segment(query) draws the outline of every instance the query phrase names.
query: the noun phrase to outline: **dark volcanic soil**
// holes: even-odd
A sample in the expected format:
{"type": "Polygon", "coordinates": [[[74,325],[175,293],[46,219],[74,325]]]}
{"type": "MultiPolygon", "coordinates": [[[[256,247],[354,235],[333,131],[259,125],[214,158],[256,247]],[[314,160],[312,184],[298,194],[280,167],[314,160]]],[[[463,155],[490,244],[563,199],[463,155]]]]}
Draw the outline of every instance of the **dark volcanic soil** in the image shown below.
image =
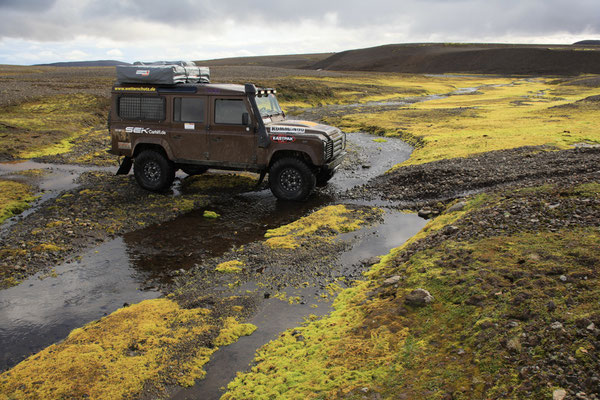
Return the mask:
{"type": "Polygon", "coordinates": [[[363,49],[350,50],[334,54],[330,57],[314,64],[312,68],[342,71],[366,71],[416,73],[449,73],[453,72],[495,74],[573,75],[584,73],[600,73],[600,49],[591,49],[580,46],[552,46],[473,44],[393,44],[363,49]]]}
{"type": "Polygon", "coordinates": [[[556,151],[543,147],[525,147],[484,153],[470,157],[444,160],[418,165],[401,167],[392,172],[375,178],[363,186],[351,190],[348,194],[352,197],[380,197],[396,202],[401,206],[416,209],[424,206],[435,207],[438,202],[446,202],[452,199],[498,186],[549,183],[565,177],[589,176],[600,179],[600,147],[584,147],[568,150],[556,151]]]}

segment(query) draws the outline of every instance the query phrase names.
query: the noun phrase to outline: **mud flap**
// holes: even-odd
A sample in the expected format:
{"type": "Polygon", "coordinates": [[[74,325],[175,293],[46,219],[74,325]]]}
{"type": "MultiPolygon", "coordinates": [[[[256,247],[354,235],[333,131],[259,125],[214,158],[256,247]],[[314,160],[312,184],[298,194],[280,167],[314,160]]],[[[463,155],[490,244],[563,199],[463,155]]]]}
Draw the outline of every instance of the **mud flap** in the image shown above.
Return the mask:
{"type": "Polygon", "coordinates": [[[126,175],[130,172],[132,165],[132,158],[130,157],[124,157],[116,174],[117,175],[126,175]]]}

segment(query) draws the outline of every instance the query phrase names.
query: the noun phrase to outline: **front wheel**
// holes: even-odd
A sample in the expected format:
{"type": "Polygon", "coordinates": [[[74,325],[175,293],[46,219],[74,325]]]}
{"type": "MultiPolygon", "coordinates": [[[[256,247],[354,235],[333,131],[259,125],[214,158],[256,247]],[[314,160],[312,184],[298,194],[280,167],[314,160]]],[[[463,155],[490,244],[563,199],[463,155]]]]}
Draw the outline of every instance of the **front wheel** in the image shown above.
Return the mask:
{"type": "Polygon", "coordinates": [[[145,150],[135,157],[134,166],[134,175],[139,185],[146,190],[155,191],[163,191],[169,188],[172,184],[175,177],[175,169],[171,161],[167,159],[159,152],[152,150],[145,150]]]}
{"type": "Polygon", "coordinates": [[[316,183],[316,179],[315,175],[307,164],[301,160],[296,158],[283,158],[274,162],[269,171],[269,182],[271,191],[278,199],[285,200],[300,201],[305,200],[311,194],[315,187],[316,183]]]}

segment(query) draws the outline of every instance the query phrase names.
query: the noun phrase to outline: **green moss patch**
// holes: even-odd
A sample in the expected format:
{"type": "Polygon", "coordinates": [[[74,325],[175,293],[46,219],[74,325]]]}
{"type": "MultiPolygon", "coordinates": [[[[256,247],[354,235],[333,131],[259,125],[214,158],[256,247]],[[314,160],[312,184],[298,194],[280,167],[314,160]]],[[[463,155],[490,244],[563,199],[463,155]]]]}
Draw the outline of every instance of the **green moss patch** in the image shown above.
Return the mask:
{"type": "Polygon", "coordinates": [[[368,209],[353,208],[343,205],[334,205],[325,207],[307,216],[287,225],[277,228],[268,230],[265,236],[267,239],[265,243],[272,248],[294,249],[298,247],[303,240],[322,240],[320,241],[332,240],[337,234],[356,230],[369,223],[368,221],[381,214],[382,210],[376,208],[368,209]]]}
{"type": "Polygon", "coordinates": [[[249,324],[241,324],[232,316],[223,321],[211,315],[211,311],[202,308],[183,309],[173,301],[164,298],[144,301],[138,304],[120,309],[102,319],[75,330],[61,343],[52,345],[22,362],[0,376],[0,399],[46,399],[71,398],[124,399],[135,398],[150,387],[160,390],[167,384],[192,385],[195,380],[205,375],[203,367],[218,348],[235,342],[240,336],[250,334],[257,328],[249,324]]]}
{"type": "Polygon", "coordinates": [[[33,195],[31,189],[28,185],[8,180],[0,180],[0,223],[13,216],[19,214],[29,207],[30,203],[36,199],[37,197],[33,195]]]}
{"type": "Polygon", "coordinates": [[[70,94],[43,98],[12,106],[2,108],[0,114],[0,143],[6,155],[17,158],[33,158],[64,153],[72,148],[76,139],[85,134],[97,125],[105,123],[108,106],[108,100],[101,97],[84,94],[70,94]]]}

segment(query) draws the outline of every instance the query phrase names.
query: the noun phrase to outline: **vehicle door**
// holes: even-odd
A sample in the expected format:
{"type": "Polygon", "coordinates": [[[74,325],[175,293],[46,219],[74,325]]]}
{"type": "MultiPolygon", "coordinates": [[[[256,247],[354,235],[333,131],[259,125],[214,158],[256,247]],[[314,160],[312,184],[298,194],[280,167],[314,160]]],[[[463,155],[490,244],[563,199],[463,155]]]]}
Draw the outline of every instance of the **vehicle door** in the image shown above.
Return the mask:
{"type": "Polygon", "coordinates": [[[250,128],[249,123],[245,124],[244,118],[249,122],[250,108],[247,101],[244,97],[224,96],[213,96],[210,98],[211,108],[211,115],[212,121],[209,130],[208,136],[210,157],[211,161],[216,161],[229,163],[233,166],[242,166],[256,163],[256,159],[257,139],[254,130],[250,128]]]}
{"type": "Polygon", "coordinates": [[[176,159],[180,161],[203,161],[208,159],[208,140],[207,136],[208,116],[208,98],[205,96],[176,96],[172,98],[172,128],[169,133],[172,149],[176,159]]]}

